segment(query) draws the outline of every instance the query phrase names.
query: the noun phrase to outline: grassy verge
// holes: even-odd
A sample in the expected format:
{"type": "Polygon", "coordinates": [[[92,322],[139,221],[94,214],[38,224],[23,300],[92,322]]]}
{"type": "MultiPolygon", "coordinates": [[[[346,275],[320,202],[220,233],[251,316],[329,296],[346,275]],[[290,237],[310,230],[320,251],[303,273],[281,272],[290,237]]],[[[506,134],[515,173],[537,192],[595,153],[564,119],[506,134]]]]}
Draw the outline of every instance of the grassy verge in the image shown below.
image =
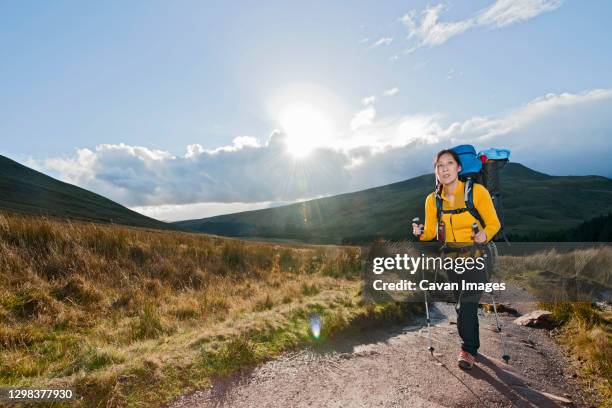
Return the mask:
{"type": "Polygon", "coordinates": [[[376,305],[362,303],[360,295],[360,254],[357,248],[294,246],[240,241],[187,233],[147,230],[0,214],[0,385],[39,387],[73,387],[80,398],[75,406],[156,406],[186,392],[206,386],[213,376],[224,375],[261,362],[286,350],[306,344],[315,345],[354,329],[405,317],[411,312],[395,303],[376,305]],[[312,338],[309,328],[309,317],[312,313],[321,316],[323,324],[319,339],[312,338]]]}
{"type": "Polygon", "coordinates": [[[606,247],[576,250],[563,253],[552,250],[538,253],[527,257],[501,257],[499,265],[504,279],[517,282],[539,300],[539,307],[551,311],[557,327],[554,331],[556,340],[566,349],[577,367],[581,381],[587,390],[599,400],[600,407],[612,408],[612,309],[609,304],[586,302],[567,301],[572,295],[587,299],[611,287],[612,248],[606,247]]]}
{"type": "Polygon", "coordinates": [[[581,380],[589,391],[594,391],[599,397],[600,408],[612,408],[612,309],[603,310],[595,304],[586,302],[541,302],[540,307],[553,312],[553,318],[558,326],[555,338],[571,352],[572,359],[581,374],[581,380]]]}

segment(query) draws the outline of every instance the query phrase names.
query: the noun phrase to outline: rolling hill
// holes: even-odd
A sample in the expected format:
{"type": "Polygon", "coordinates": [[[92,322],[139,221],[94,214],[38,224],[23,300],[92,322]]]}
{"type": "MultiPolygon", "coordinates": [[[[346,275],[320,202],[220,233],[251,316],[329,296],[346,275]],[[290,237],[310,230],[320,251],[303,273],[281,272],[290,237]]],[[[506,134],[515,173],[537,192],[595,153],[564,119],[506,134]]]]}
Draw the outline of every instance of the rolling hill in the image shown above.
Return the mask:
{"type": "Polygon", "coordinates": [[[153,219],[131,210],[113,201],[92,192],[58,180],[20,164],[10,159],[0,155],[0,210],[5,210],[23,213],[43,215],[97,222],[121,224],[125,225],[159,229],[180,229],[180,227],[153,219]]]}
{"type": "MultiPolygon", "coordinates": [[[[416,216],[424,217],[424,199],[433,189],[433,173],[400,182],[356,192],[302,202],[281,207],[217,216],[203,219],[180,221],[174,224],[196,231],[228,236],[286,239],[320,243],[357,243],[366,242],[380,236],[392,239],[407,238],[412,218],[416,216]]],[[[507,232],[511,234],[525,235],[538,231],[557,231],[572,228],[589,219],[612,211],[612,180],[601,176],[551,176],[530,169],[518,163],[510,163],[502,172],[503,201],[507,232]]]]}

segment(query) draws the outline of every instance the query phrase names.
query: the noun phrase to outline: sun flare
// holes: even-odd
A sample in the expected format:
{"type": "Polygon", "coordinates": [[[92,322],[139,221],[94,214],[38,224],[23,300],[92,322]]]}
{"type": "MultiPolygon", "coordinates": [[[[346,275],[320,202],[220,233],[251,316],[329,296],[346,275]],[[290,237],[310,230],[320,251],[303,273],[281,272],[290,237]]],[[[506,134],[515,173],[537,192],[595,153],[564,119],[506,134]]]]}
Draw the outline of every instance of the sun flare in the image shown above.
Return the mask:
{"type": "Polygon", "coordinates": [[[286,136],[287,151],[295,158],[303,158],[309,155],[314,149],[323,145],[330,140],[333,135],[334,129],[333,123],[329,115],[322,109],[308,102],[297,102],[288,105],[279,115],[279,123],[286,136]]]}

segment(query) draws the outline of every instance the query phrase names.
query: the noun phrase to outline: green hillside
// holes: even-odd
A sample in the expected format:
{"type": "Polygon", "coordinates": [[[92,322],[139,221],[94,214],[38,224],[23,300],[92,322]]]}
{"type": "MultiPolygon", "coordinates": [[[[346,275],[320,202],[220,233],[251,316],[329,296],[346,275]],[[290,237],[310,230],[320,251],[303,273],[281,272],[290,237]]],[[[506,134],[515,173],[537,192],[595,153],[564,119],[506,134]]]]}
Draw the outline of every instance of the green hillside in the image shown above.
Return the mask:
{"type": "MultiPolygon", "coordinates": [[[[369,241],[378,236],[394,239],[401,239],[408,236],[412,218],[416,216],[424,217],[424,199],[433,189],[434,178],[432,173],[400,182],[357,192],[308,201],[281,207],[231,214],[196,220],[179,221],[175,224],[197,231],[229,236],[289,239],[321,243],[357,243],[369,241]]],[[[598,176],[550,176],[530,169],[518,163],[510,163],[502,172],[503,202],[508,233],[524,235],[537,231],[555,231],[572,228],[589,219],[612,210],[612,180],[598,176]]]]}
{"type": "Polygon", "coordinates": [[[514,234],[509,234],[508,238],[511,241],[542,242],[612,242],[612,212],[605,215],[600,215],[582,223],[575,227],[567,229],[560,229],[556,231],[538,231],[532,232],[526,235],[514,234]]]}
{"type": "Polygon", "coordinates": [[[104,197],[73,185],[57,180],[0,155],[0,209],[24,213],[45,215],[82,220],[126,225],[160,229],[179,229],[179,227],[144,216],[104,197]]]}

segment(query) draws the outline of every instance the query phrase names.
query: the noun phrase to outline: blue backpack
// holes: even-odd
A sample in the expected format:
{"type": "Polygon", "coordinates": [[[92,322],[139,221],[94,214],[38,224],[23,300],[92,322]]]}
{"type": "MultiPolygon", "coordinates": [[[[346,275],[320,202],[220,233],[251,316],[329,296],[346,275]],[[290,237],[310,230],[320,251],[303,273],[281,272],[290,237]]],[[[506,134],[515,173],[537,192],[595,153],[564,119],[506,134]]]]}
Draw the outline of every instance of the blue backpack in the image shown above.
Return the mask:
{"type": "Polygon", "coordinates": [[[464,196],[466,207],[453,210],[442,210],[441,188],[436,187],[436,195],[437,219],[441,219],[442,214],[456,214],[468,211],[485,228],[484,221],[478,212],[474,205],[473,196],[473,186],[475,182],[482,185],[488,190],[491,195],[496,212],[501,224],[500,231],[492,240],[501,235],[507,243],[508,241],[505,233],[504,224],[503,209],[501,199],[500,176],[500,172],[509,161],[510,150],[491,148],[477,153],[473,145],[459,145],[450,149],[458,155],[462,169],[459,173],[459,179],[465,183],[464,196]]]}

